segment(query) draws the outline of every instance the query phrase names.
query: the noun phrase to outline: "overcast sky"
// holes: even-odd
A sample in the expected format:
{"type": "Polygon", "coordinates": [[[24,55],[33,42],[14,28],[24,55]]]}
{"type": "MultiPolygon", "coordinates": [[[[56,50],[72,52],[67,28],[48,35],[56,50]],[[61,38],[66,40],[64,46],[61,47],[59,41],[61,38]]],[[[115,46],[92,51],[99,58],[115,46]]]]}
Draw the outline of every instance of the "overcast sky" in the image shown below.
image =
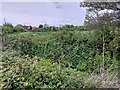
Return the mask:
{"type": "Polygon", "coordinates": [[[44,24],[46,23],[50,25],[55,25],[55,26],[68,24],[79,25],[83,25],[85,16],[85,12],[86,12],[84,8],[79,7],[79,2],[6,2],[2,3],[2,19],[0,23],[1,25],[4,21],[3,18],[6,18],[6,22],[7,21],[15,25],[18,24],[23,24],[27,25],[38,26],[40,24],[44,24]]]}

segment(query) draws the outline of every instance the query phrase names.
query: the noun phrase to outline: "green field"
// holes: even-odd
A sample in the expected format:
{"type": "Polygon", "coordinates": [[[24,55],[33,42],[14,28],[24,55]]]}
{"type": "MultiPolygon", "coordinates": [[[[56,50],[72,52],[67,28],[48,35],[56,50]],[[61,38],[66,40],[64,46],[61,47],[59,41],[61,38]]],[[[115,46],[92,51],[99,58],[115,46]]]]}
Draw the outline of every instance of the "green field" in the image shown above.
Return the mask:
{"type": "Polygon", "coordinates": [[[4,14],[1,20],[0,28],[2,29],[0,33],[1,38],[0,53],[1,57],[0,68],[0,90],[21,90],[21,89],[25,90],[48,89],[58,90],[63,89],[64,90],[74,89],[74,90],[83,88],[88,89],[107,89],[114,90],[112,89],[118,90],[120,87],[119,83],[120,77],[120,21],[119,17],[120,11],[120,2],[117,0],[114,2],[107,0],[107,2],[87,2],[87,0],[83,0],[80,2],[71,2],[73,3],[67,2],[54,2],[54,0],[49,0],[53,2],[37,3],[39,2],[33,4],[33,2],[17,3],[14,2],[10,3],[5,2],[2,10],[4,14]],[[83,7],[80,10],[79,7],[83,7]]]}
{"type": "Polygon", "coordinates": [[[3,49],[2,58],[4,63],[3,66],[4,67],[3,74],[3,78],[0,79],[5,82],[1,85],[4,87],[9,87],[18,88],[22,87],[31,88],[79,88],[84,88],[103,87],[101,88],[110,87],[115,87],[118,85],[116,84],[117,78],[118,68],[117,66],[118,62],[115,58],[115,57],[111,59],[110,56],[109,51],[106,50],[104,58],[105,59],[104,64],[104,72],[101,73],[102,53],[100,52],[96,52],[96,43],[95,32],[93,31],[68,31],[62,30],[64,31],[42,32],[19,32],[11,34],[4,36],[5,40],[3,43],[3,49]],[[104,77],[100,76],[103,75],[104,77]],[[104,81],[105,83],[101,82],[104,81]]]}

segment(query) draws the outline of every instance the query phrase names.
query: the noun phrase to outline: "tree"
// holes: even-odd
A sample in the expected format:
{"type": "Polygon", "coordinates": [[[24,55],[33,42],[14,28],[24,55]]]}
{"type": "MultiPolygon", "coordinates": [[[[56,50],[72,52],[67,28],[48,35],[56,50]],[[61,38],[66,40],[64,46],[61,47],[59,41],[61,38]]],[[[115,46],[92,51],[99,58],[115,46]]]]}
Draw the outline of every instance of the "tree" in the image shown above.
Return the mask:
{"type": "MultiPolygon", "coordinates": [[[[120,21],[118,20],[119,16],[120,15],[116,15],[120,12],[119,8],[120,10],[119,2],[86,2],[89,0],[85,0],[85,1],[80,3],[80,6],[83,7],[87,7],[86,11],[87,9],[87,11],[85,19],[85,26],[87,26],[87,27],[92,29],[96,29],[96,32],[98,33],[95,33],[96,37],[96,41],[98,41],[98,43],[96,47],[98,47],[96,48],[100,50],[98,51],[102,51],[102,60],[100,70],[101,68],[101,75],[103,79],[104,73],[104,66],[105,62],[104,64],[105,60],[104,59],[106,48],[111,41],[114,40],[115,36],[110,32],[114,32],[114,34],[117,34],[113,31],[116,30],[112,28],[117,27],[117,24],[113,24],[115,25],[113,26],[112,27],[113,23],[113,22],[120,21]],[[113,29],[110,29],[111,28],[113,29]]],[[[117,50],[120,48],[116,49],[116,51],[118,54],[120,50],[117,50]]],[[[110,51],[112,56],[113,51],[111,50],[110,51]]],[[[117,39],[116,42],[118,42],[117,39]]]]}
{"type": "Polygon", "coordinates": [[[10,23],[6,23],[2,25],[4,26],[8,26],[12,28],[13,28],[13,25],[10,23]]]}
{"type": "Polygon", "coordinates": [[[17,24],[14,28],[14,32],[22,32],[24,30],[23,25],[19,24],[17,24]]]}
{"type": "MultiPolygon", "coordinates": [[[[105,36],[104,39],[105,40],[107,41],[104,41],[108,43],[107,44],[111,42],[116,36],[118,39],[119,35],[117,34],[118,35],[114,35],[118,32],[120,35],[119,30],[119,26],[118,28],[120,21],[119,22],[119,17],[118,13],[120,13],[120,6],[119,2],[87,2],[87,0],[84,0],[86,1],[80,3],[80,6],[83,7],[87,7],[87,11],[85,20],[84,24],[85,22],[85,26],[86,26],[90,29],[98,29],[99,35],[97,33],[97,38],[100,39],[100,36],[105,36]]],[[[111,53],[113,53],[113,50],[110,50],[111,53]]],[[[116,42],[118,42],[117,40],[116,42]]]]}
{"type": "MultiPolygon", "coordinates": [[[[89,21],[89,17],[94,16],[92,17],[97,17],[98,16],[100,11],[106,10],[111,12],[112,14],[113,19],[110,21],[115,21],[113,22],[117,21],[118,22],[119,21],[120,13],[120,5],[119,1],[117,2],[118,1],[114,2],[88,2],[88,0],[83,0],[85,1],[80,3],[80,7],[87,7],[86,11],[87,9],[86,18],[85,22],[89,21]]],[[[117,23],[116,26],[118,26],[117,23]]]]}
{"type": "Polygon", "coordinates": [[[42,26],[40,23],[39,28],[43,28],[43,24],[42,26]]]}
{"type": "Polygon", "coordinates": [[[13,31],[13,25],[10,23],[5,23],[7,24],[3,24],[2,29],[3,34],[6,33],[12,33],[13,31]]]}

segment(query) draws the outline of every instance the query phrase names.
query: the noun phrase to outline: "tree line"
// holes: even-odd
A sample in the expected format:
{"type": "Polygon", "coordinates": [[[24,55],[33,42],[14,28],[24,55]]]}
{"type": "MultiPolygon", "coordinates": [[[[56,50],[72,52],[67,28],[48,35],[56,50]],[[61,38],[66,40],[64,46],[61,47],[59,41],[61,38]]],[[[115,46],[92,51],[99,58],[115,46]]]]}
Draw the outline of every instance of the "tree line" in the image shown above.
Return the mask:
{"type": "MultiPolygon", "coordinates": [[[[87,30],[83,27],[85,26],[78,26],[70,25],[56,26],[50,26],[47,24],[43,24],[45,25],[40,24],[38,27],[32,26],[34,27],[30,26],[29,27],[31,27],[31,28],[26,31],[35,32],[40,32],[44,31],[42,32],[47,31],[57,31],[64,30],[65,29],[69,31],[80,30],[87,30]]],[[[25,28],[23,27],[27,27],[29,26],[21,25],[23,24],[18,24],[15,26],[14,26],[10,23],[6,23],[2,25],[2,32],[4,33],[8,33],[21,32],[25,32],[25,28]]]]}

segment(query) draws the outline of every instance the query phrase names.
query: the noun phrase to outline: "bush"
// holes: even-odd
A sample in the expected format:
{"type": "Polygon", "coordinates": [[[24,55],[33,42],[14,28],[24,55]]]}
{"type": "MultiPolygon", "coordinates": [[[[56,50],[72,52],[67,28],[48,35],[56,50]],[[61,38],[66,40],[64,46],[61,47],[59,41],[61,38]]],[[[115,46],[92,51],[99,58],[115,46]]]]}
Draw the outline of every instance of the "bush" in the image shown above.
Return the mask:
{"type": "Polygon", "coordinates": [[[3,26],[8,26],[12,28],[13,28],[13,25],[10,23],[5,23],[7,24],[3,24],[3,26]]]}
{"type": "MultiPolygon", "coordinates": [[[[8,67],[3,70],[4,72],[1,80],[5,82],[3,86],[4,88],[8,88],[19,89],[22,87],[23,88],[55,88],[82,88],[84,85],[84,79],[81,73],[75,69],[63,67],[62,68],[56,63],[50,60],[48,60],[41,58],[35,57],[31,59],[28,57],[24,58],[26,57],[20,59],[21,63],[13,65],[12,66],[8,68],[8,67]]],[[[18,58],[16,58],[16,61],[18,61],[18,58]]],[[[86,85],[86,87],[89,87],[89,85],[86,85]]]]}
{"type": "Polygon", "coordinates": [[[11,23],[7,23],[2,26],[2,30],[3,34],[6,33],[13,33],[13,25],[11,23]]]}
{"type": "MultiPolygon", "coordinates": [[[[94,79],[98,74],[98,77],[100,73],[100,69],[102,61],[102,54],[97,54],[95,44],[96,44],[95,39],[96,38],[90,37],[94,34],[89,35],[85,32],[81,32],[76,34],[75,32],[68,32],[63,30],[63,31],[51,33],[46,32],[38,33],[29,32],[10,34],[7,35],[7,41],[10,43],[6,43],[3,48],[2,58],[4,63],[3,64],[4,69],[2,78],[0,78],[0,79],[5,82],[3,84],[4,88],[13,87],[14,89],[18,88],[18,89],[22,87],[23,88],[27,87],[28,88],[80,88],[87,87],[85,88],[98,87],[103,87],[105,86],[97,85],[102,80],[97,80],[100,78],[94,79]],[[91,82],[92,73],[95,71],[95,75],[91,82]]],[[[110,72],[110,76],[111,75],[115,75],[111,73],[116,73],[118,69],[117,67],[118,61],[110,58],[109,51],[108,53],[105,49],[105,54],[104,58],[105,62],[105,66],[104,69],[108,72],[104,72],[106,73],[110,72]]],[[[109,78],[113,78],[108,75],[109,74],[104,74],[108,76],[103,79],[111,80],[109,78]]],[[[112,80],[115,80],[114,77],[112,80]]]]}
{"type": "Polygon", "coordinates": [[[24,30],[23,26],[19,24],[15,26],[13,30],[15,32],[23,32],[24,30]]]}
{"type": "Polygon", "coordinates": [[[2,30],[3,34],[6,33],[13,33],[13,28],[9,26],[2,26],[2,30]]]}
{"type": "MultiPolygon", "coordinates": [[[[11,47],[14,47],[12,48],[21,52],[21,55],[29,55],[30,57],[39,56],[44,57],[44,58],[53,60],[57,62],[59,62],[59,61],[64,63],[64,61],[68,61],[68,62],[72,63],[71,67],[76,68],[77,66],[78,65],[82,70],[81,66],[83,66],[88,62],[89,62],[90,67],[96,66],[95,67],[90,69],[91,72],[93,70],[100,64],[101,60],[99,58],[102,55],[98,55],[96,51],[96,47],[91,44],[95,42],[93,40],[89,40],[89,37],[87,36],[82,36],[80,33],[79,38],[73,32],[61,31],[56,34],[50,35],[52,36],[45,37],[38,34],[29,34],[31,33],[21,35],[17,35],[13,37],[14,36],[9,37],[11,38],[11,47]],[[81,63],[82,62],[86,63],[85,64],[81,63]],[[81,65],[80,66],[77,64],[81,64],[81,65]],[[96,57],[98,57],[98,58],[97,60],[96,57]]],[[[107,57],[109,57],[108,53],[106,53],[107,57]]],[[[89,67],[85,68],[88,69],[89,67]]]]}

